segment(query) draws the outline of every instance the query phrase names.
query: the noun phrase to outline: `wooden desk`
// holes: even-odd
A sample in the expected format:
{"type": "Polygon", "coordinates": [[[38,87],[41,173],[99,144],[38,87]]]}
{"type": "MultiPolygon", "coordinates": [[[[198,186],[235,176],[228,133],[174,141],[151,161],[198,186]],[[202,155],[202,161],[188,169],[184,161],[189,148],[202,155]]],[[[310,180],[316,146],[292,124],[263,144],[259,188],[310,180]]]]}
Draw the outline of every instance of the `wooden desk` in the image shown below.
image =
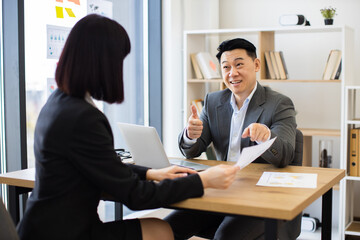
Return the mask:
{"type": "MultiPolygon", "coordinates": [[[[21,194],[25,194],[26,193],[31,192],[34,187],[35,181],[35,168],[31,168],[22,170],[1,174],[0,175],[0,184],[7,184],[9,187],[9,197],[8,210],[13,219],[16,225],[20,219],[20,206],[19,202],[20,202],[19,198],[21,194]]],[[[25,204],[25,200],[23,203],[25,204]]]]}
{"type": "MultiPolygon", "coordinates": [[[[190,209],[229,214],[234,215],[245,215],[266,218],[265,225],[266,235],[266,239],[276,239],[277,233],[277,219],[291,220],[299,214],[316,199],[322,196],[323,200],[322,207],[322,239],[331,239],[332,195],[332,187],[342,179],[345,175],[345,170],[339,169],[289,166],[281,169],[276,168],[269,164],[251,164],[239,172],[235,182],[226,190],[206,189],[203,197],[190,199],[171,205],[170,208],[183,209],[190,209]],[[256,186],[257,182],[264,171],[279,172],[310,173],[314,173],[318,174],[317,183],[317,188],[313,189],[307,188],[294,188],[268,187],[256,186]]],[[[0,175],[0,183],[7,184],[18,189],[29,191],[34,186],[35,174],[35,169],[28,169],[0,175]]],[[[213,165],[222,163],[231,164],[231,163],[216,161],[199,161],[204,164],[213,165]]],[[[15,210],[9,209],[10,213],[15,210]]]]}
{"type": "MultiPolygon", "coordinates": [[[[203,197],[190,199],[171,205],[171,207],[181,209],[190,209],[221,213],[225,213],[233,215],[245,215],[265,218],[266,239],[276,239],[277,219],[291,220],[301,213],[304,209],[317,199],[322,196],[322,239],[331,239],[331,232],[332,226],[331,222],[332,214],[332,187],[342,179],[345,175],[345,170],[341,169],[289,166],[285,168],[276,168],[269,164],[257,164],[253,163],[248,166],[239,172],[235,182],[226,190],[206,189],[203,197]],[[264,171],[273,172],[312,173],[317,174],[317,188],[313,189],[309,188],[293,188],[273,187],[255,186],[264,171]]],[[[201,161],[201,163],[212,165],[220,164],[220,161],[201,161]]]]}
{"type": "MultiPolygon", "coordinates": [[[[26,193],[31,192],[34,187],[35,183],[35,168],[26,169],[2,174],[0,174],[0,184],[5,184],[9,185],[9,201],[8,208],[9,212],[13,219],[16,225],[20,220],[20,198],[19,200],[20,195],[26,193]]],[[[114,206],[115,208],[115,220],[121,220],[123,217],[123,207],[121,203],[115,202],[114,206]]]]}
{"type": "Polygon", "coordinates": [[[20,171],[9,172],[4,174],[0,174],[0,184],[6,184],[10,186],[14,186],[28,188],[33,188],[35,183],[35,168],[28,168],[30,169],[18,170],[20,171]]]}

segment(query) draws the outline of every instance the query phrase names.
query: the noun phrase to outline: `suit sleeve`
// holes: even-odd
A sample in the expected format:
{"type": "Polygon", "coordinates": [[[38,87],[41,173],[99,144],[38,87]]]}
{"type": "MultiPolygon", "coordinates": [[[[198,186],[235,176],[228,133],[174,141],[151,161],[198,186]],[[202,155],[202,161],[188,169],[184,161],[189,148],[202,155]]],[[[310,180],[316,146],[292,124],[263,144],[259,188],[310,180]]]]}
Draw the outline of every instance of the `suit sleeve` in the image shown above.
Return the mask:
{"type": "Polygon", "coordinates": [[[117,160],[113,145],[113,139],[110,127],[105,117],[101,114],[95,114],[91,111],[85,112],[76,124],[70,144],[71,148],[71,152],[69,157],[81,174],[101,190],[109,194],[119,201],[126,205],[132,209],[141,209],[156,208],[187,199],[193,197],[199,197],[203,195],[203,188],[200,177],[196,174],[186,177],[173,180],[164,180],[158,183],[141,180],[139,176],[132,169],[136,170],[139,174],[146,172],[144,168],[136,167],[130,167],[117,160]]]}
{"type": "Polygon", "coordinates": [[[286,97],[278,98],[278,101],[272,115],[271,124],[269,127],[271,131],[271,138],[278,137],[274,143],[261,157],[270,163],[278,167],[284,167],[290,164],[294,157],[296,128],[295,113],[294,106],[290,98],[286,97]]]}
{"type": "Polygon", "coordinates": [[[132,171],[138,175],[141,180],[146,180],[146,172],[151,168],[146,167],[133,164],[124,164],[127,166],[130,168],[131,168],[132,171]]]}

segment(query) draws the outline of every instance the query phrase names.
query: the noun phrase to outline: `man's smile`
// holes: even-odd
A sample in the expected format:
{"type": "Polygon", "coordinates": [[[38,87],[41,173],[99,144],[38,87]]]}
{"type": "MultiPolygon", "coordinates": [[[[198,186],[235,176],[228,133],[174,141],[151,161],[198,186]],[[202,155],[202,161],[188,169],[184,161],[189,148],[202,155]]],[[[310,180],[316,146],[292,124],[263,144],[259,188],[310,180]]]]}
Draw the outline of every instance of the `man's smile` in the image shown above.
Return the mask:
{"type": "Polygon", "coordinates": [[[229,84],[237,84],[242,82],[242,80],[233,80],[229,82],[231,83],[229,84]]]}

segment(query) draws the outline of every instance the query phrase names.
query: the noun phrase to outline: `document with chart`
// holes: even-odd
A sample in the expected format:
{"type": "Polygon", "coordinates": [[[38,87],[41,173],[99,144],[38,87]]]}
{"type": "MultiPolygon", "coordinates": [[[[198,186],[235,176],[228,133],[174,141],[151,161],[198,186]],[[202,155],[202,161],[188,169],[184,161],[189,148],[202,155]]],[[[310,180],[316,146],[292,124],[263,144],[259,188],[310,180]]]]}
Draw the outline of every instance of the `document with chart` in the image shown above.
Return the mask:
{"type": "Polygon", "coordinates": [[[317,186],[317,174],[301,173],[276,172],[264,172],[256,185],[262,186],[279,187],[284,187],[305,188],[316,188],[317,186]]]}
{"type": "Polygon", "coordinates": [[[260,144],[248,147],[246,147],[242,149],[240,157],[237,162],[236,165],[240,166],[240,170],[244,168],[260,156],[272,145],[277,137],[274,138],[260,144]]]}

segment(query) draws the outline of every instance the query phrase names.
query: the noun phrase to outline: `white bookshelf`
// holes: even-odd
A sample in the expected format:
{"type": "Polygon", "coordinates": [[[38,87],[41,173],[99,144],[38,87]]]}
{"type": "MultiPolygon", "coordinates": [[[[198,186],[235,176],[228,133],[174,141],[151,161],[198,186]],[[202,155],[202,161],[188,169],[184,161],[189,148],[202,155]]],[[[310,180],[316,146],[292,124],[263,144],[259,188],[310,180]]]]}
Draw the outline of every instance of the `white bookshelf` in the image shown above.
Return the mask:
{"type": "MultiPolygon", "coordinates": [[[[268,86],[288,96],[293,100],[297,113],[298,128],[302,129],[304,133],[304,165],[316,166],[317,158],[314,139],[325,137],[336,138],[340,146],[333,146],[339,149],[337,155],[333,159],[333,167],[347,169],[347,132],[350,124],[360,124],[360,120],[346,118],[348,105],[344,98],[349,85],[359,91],[360,87],[356,87],[354,75],[354,31],[346,26],[328,26],[320,27],[300,26],[294,27],[227,29],[193,30],[184,32],[183,67],[184,92],[183,103],[183,121],[185,127],[190,113],[189,107],[193,99],[203,99],[207,92],[220,90],[222,86],[222,79],[195,79],[190,59],[190,54],[202,51],[207,51],[216,56],[218,46],[223,40],[241,37],[250,40],[257,48],[257,55],[261,62],[261,69],[257,77],[260,84],[268,86]],[[284,52],[286,65],[288,66],[289,80],[267,80],[264,52],[272,50],[284,52]],[[321,80],[328,55],[332,49],[340,49],[342,53],[342,69],[340,80],[321,80]],[[297,74],[293,74],[293,69],[305,69],[297,74]]],[[[349,182],[360,180],[360,178],[347,177],[339,184],[339,191],[334,191],[334,194],[339,194],[339,207],[333,214],[333,220],[339,221],[336,226],[338,237],[333,239],[345,239],[345,234],[354,235],[344,231],[349,222],[345,219],[351,217],[352,205],[348,205],[349,191],[344,190],[350,187],[349,182]]]]}
{"type": "Polygon", "coordinates": [[[360,177],[354,176],[349,176],[349,150],[348,146],[350,129],[354,127],[360,127],[360,86],[352,85],[354,86],[346,86],[345,91],[345,120],[344,127],[345,131],[344,138],[344,147],[348,150],[344,152],[344,159],[347,160],[343,162],[343,168],[346,169],[347,175],[345,179],[343,191],[344,202],[346,203],[343,207],[343,219],[345,228],[343,233],[346,235],[356,236],[360,236],[360,221],[356,217],[354,213],[355,199],[355,195],[357,191],[355,184],[359,184],[360,180],[360,177]]]}

